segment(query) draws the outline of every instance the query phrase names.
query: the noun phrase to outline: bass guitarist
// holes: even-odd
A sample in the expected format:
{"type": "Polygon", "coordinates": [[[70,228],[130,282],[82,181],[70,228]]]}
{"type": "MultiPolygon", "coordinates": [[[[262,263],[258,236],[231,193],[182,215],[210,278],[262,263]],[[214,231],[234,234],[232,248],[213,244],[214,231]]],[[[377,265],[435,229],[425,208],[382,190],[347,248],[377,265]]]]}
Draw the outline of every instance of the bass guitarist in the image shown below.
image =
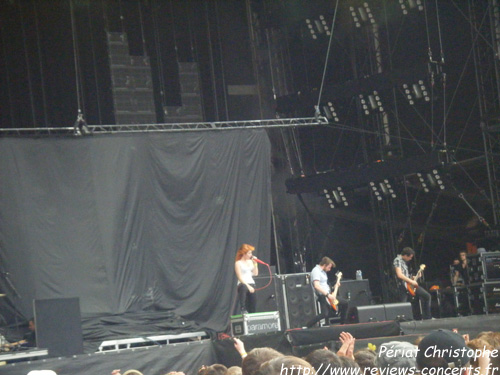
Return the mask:
{"type": "Polygon", "coordinates": [[[415,253],[413,249],[409,247],[405,247],[400,254],[394,259],[393,263],[396,275],[399,280],[400,296],[400,302],[407,302],[409,294],[408,291],[408,285],[414,289],[415,296],[419,298],[422,303],[422,319],[431,319],[431,303],[430,305],[431,298],[430,294],[422,287],[418,283],[411,275],[409,271],[408,264],[414,257],[415,253]]]}
{"type": "Polygon", "coordinates": [[[339,313],[341,319],[340,323],[343,324],[346,319],[348,302],[338,296],[338,291],[340,284],[340,279],[338,276],[335,286],[332,291],[328,283],[328,278],[327,273],[336,266],[333,260],[328,257],[323,257],[320,262],[313,269],[311,273],[311,280],[313,289],[320,304],[321,313],[306,323],[308,328],[313,326],[322,319],[325,319],[328,325],[328,319],[339,313]]]}

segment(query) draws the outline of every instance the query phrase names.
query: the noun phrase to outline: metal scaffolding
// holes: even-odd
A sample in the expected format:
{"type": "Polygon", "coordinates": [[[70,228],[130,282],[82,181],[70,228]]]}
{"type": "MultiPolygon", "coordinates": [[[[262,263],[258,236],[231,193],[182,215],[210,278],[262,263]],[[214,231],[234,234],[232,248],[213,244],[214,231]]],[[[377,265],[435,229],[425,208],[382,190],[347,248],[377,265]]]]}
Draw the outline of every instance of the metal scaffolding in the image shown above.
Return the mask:
{"type": "Polygon", "coordinates": [[[174,132],[207,131],[221,130],[254,129],[291,128],[327,125],[329,121],[324,117],[323,116],[308,118],[295,118],[279,119],[259,120],[237,121],[211,122],[179,123],[145,124],[105,125],[87,125],[83,132],[76,125],[72,127],[23,128],[4,128],[0,129],[0,136],[71,136],[128,133],[174,132]]]}

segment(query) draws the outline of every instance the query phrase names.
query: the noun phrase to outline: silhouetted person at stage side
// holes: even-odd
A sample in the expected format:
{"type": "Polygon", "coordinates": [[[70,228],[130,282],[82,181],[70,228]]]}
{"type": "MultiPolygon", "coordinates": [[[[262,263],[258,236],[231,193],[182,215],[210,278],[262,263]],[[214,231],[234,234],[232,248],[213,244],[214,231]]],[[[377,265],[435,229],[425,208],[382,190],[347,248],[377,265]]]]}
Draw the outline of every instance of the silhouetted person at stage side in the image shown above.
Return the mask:
{"type": "Polygon", "coordinates": [[[248,244],[243,244],[237,251],[235,263],[235,271],[238,281],[237,292],[238,290],[238,298],[242,314],[256,312],[256,306],[255,283],[253,276],[258,276],[258,265],[253,254],[255,247],[248,244]]]}
{"type": "Polygon", "coordinates": [[[30,319],[28,323],[28,327],[29,331],[28,332],[24,334],[23,339],[25,342],[23,345],[27,347],[36,347],[36,328],[34,318],[30,319]]]}
{"type": "Polygon", "coordinates": [[[432,319],[431,310],[431,295],[413,279],[408,267],[408,263],[412,260],[415,254],[414,250],[409,247],[405,247],[400,254],[394,259],[393,264],[396,276],[398,278],[399,284],[400,302],[407,302],[410,295],[408,291],[407,283],[411,285],[415,290],[416,295],[422,302],[422,310],[423,319],[432,319]]]}
{"type": "Polygon", "coordinates": [[[323,257],[318,265],[316,265],[311,272],[310,278],[316,297],[320,304],[321,313],[306,323],[308,328],[313,326],[322,319],[325,319],[327,324],[329,318],[334,316],[338,313],[341,319],[340,323],[344,324],[347,313],[347,308],[348,302],[338,296],[338,290],[340,285],[339,280],[337,280],[338,286],[333,288],[333,293],[328,282],[328,277],[327,272],[329,272],[336,266],[333,260],[328,257],[323,257]],[[337,307],[338,312],[334,310],[331,303],[338,302],[337,307]]]}
{"type": "Polygon", "coordinates": [[[470,280],[469,275],[468,262],[467,257],[467,253],[464,249],[464,251],[460,251],[459,255],[458,264],[454,264],[453,269],[453,281],[452,279],[453,286],[464,285],[469,285],[470,280]]]}

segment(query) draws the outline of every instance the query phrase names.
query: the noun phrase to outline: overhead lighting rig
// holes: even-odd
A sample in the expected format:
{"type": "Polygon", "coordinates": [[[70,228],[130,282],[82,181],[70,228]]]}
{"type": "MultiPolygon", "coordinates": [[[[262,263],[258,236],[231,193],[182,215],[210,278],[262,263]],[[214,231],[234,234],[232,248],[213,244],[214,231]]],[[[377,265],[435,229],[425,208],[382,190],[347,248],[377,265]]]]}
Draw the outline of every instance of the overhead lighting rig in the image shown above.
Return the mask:
{"type": "Polygon", "coordinates": [[[307,18],[305,21],[308,29],[312,38],[316,40],[318,38],[318,34],[324,34],[330,37],[331,33],[331,32],[327,24],[327,22],[324,16],[325,15],[319,15],[318,19],[307,18]]]}
{"type": "Polygon", "coordinates": [[[417,83],[410,84],[406,83],[403,83],[402,87],[405,95],[410,105],[415,105],[415,101],[423,99],[424,101],[429,102],[430,100],[429,91],[426,86],[423,80],[419,79],[417,83]]]}
{"type": "Polygon", "coordinates": [[[354,23],[357,28],[361,28],[362,24],[366,24],[368,23],[375,24],[375,19],[368,3],[364,2],[361,6],[350,6],[349,9],[353,18],[354,23]]]}
{"type": "Polygon", "coordinates": [[[331,190],[325,189],[323,191],[324,194],[331,209],[332,208],[333,209],[339,206],[342,206],[347,207],[349,204],[341,186],[336,188],[331,190]]]}
{"type": "Polygon", "coordinates": [[[422,2],[422,0],[399,0],[399,3],[401,8],[404,15],[408,15],[409,11],[416,9],[419,11],[423,11],[424,9],[422,2]]]}

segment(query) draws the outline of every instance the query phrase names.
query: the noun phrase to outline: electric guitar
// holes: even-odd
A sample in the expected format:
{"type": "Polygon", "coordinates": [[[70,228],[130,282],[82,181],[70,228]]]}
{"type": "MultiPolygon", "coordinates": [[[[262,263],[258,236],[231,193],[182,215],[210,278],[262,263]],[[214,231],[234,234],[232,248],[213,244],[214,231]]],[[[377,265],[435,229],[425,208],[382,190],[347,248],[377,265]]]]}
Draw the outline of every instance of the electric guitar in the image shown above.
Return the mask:
{"type": "Polygon", "coordinates": [[[336,297],[332,300],[328,298],[327,299],[334,311],[337,311],[339,302],[337,298],[336,298],[339,286],[340,286],[340,281],[342,277],[342,271],[341,273],[340,271],[336,273],[337,280],[332,293],[332,294],[336,297]]]}
{"type": "MultiPolygon", "coordinates": [[[[419,287],[415,287],[411,284],[407,282],[405,282],[408,293],[413,297],[416,295],[416,289],[419,287]]],[[[425,264],[421,264],[423,265],[420,265],[419,270],[415,276],[414,275],[413,280],[417,281],[422,275],[424,270],[425,270],[426,265],[425,264]]]]}

